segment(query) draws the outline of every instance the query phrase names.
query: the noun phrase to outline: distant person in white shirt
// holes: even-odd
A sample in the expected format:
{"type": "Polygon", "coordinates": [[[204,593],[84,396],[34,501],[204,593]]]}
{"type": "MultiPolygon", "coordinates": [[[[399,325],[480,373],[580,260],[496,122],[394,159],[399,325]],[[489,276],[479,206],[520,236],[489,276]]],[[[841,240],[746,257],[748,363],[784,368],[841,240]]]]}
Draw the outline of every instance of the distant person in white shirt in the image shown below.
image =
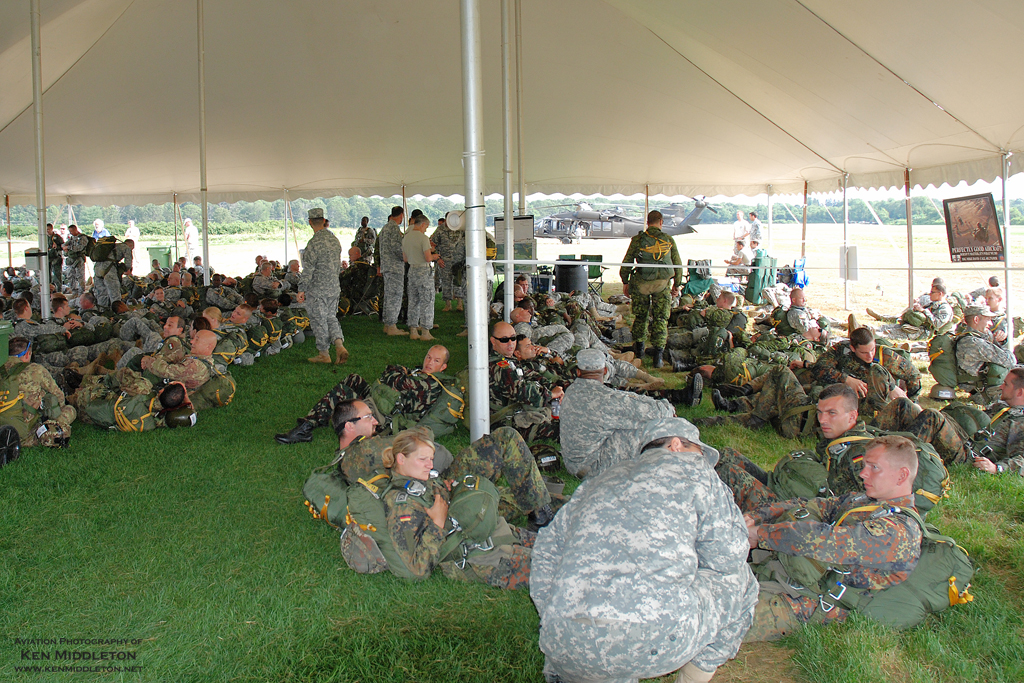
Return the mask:
{"type": "Polygon", "coordinates": [[[741,241],[745,244],[751,232],[751,226],[745,219],[742,211],[737,211],[736,215],[737,219],[734,225],[734,241],[741,241]]]}
{"type": "Polygon", "coordinates": [[[726,271],[726,276],[747,276],[750,272],[750,266],[753,260],[753,255],[743,240],[736,240],[733,253],[730,258],[725,260],[725,263],[730,266],[726,271]]]}

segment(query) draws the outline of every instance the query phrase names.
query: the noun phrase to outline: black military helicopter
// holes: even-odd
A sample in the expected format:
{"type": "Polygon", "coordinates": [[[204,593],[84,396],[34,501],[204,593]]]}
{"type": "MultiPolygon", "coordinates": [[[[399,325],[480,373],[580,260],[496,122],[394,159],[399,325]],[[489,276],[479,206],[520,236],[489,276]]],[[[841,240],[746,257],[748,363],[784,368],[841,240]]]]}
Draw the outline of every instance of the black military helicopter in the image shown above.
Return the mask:
{"type": "MultiPolygon", "coordinates": [[[[646,229],[646,223],[643,217],[633,217],[626,215],[622,208],[595,210],[588,203],[581,202],[574,205],[576,210],[553,214],[539,219],[535,224],[535,237],[557,238],[567,244],[577,239],[630,238],[646,229]]],[[[663,232],[673,236],[696,232],[694,226],[700,223],[701,215],[705,209],[717,213],[716,209],[707,202],[705,197],[694,197],[695,203],[694,208],[684,215],[685,205],[675,203],[657,209],[664,215],[663,232]]]]}

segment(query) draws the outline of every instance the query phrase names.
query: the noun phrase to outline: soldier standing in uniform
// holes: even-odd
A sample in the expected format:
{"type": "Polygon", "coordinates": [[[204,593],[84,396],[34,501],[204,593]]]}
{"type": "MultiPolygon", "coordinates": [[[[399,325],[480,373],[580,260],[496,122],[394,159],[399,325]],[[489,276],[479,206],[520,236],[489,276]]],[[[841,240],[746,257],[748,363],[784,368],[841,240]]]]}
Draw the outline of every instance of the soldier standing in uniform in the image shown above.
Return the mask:
{"type": "Polygon", "coordinates": [[[74,296],[79,296],[84,292],[85,280],[85,260],[88,247],[88,237],[81,233],[77,225],[71,224],[68,229],[70,234],[63,247],[67,254],[67,264],[69,268],[69,275],[70,293],[74,296]]]}
{"type": "Polygon", "coordinates": [[[315,232],[302,253],[302,272],[299,287],[299,301],[305,303],[311,329],[316,338],[316,344],[319,354],[307,360],[318,363],[331,363],[329,349],[332,343],[336,350],[336,364],[344,363],[350,355],[344,345],[344,336],[337,319],[341,254],[341,245],[336,236],[327,228],[322,207],[308,210],[308,222],[315,232]]]}
{"type": "Polygon", "coordinates": [[[531,595],[540,616],[539,646],[545,655],[545,681],[602,681],[608,683],[658,677],[681,668],[677,683],[709,682],[717,668],[736,655],[754,614],[758,585],[746,563],[748,540],[742,516],[712,469],[719,453],[701,442],[696,428],[685,420],[673,417],[650,421],[640,441],[639,453],[584,481],[550,525],[538,532],[531,571],[531,595]]]}
{"type": "Polygon", "coordinates": [[[119,268],[119,263],[125,263],[128,267],[133,259],[134,241],[129,241],[113,244],[107,260],[95,263],[94,268],[94,288],[100,308],[110,308],[114,301],[121,301],[121,274],[119,268]]]}
{"type": "Polygon", "coordinates": [[[411,220],[410,228],[402,240],[404,260],[409,264],[408,279],[408,302],[407,323],[410,329],[410,339],[427,340],[435,339],[430,333],[433,326],[436,292],[433,275],[430,264],[434,261],[438,261],[440,257],[433,249],[426,232],[430,221],[422,214],[411,220]]]}
{"type": "Polygon", "coordinates": [[[623,259],[623,263],[676,265],[676,269],[623,266],[620,271],[624,294],[631,297],[635,319],[631,330],[634,341],[634,355],[643,360],[646,343],[649,339],[654,349],[654,367],[659,368],[663,366],[663,353],[667,338],[667,326],[671,308],[671,298],[678,295],[683,279],[681,259],[674,240],[662,231],[663,217],[659,211],[651,211],[647,218],[647,229],[633,237],[623,259]],[[670,288],[669,283],[674,278],[675,285],[670,288]]]}
{"type": "Polygon", "coordinates": [[[56,287],[56,291],[60,293],[62,286],[63,260],[63,249],[64,241],[62,237],[54,232],[53,223],[47,223],[46,228],[46,237],[47,257],[50,279],[50,283],[56,287]]]}
{"type": "Polygon", "coordinates": [[[403,236],[401,225],[404,214],[404,208],[395,205],[392,209],[389,220],[381,230],[376,242],[375,253],[375,263],[378,275],[383,277],[384,287],[380,306],[384,332],[390,336],[406,335],[410,333],[397,328],[398,317],[401,311],[404,286],[405,263],[402,247],[403,236]]]}
{"type": "MultiPolygon", "coordinates": [[[[807,557],[843,574],[842,581],[847,590],[865,592],[882,590],[906,580],[920,559],[922,534],[919,524],[902,511],[915,509],[913,485],[918,469],[917,455],[912,441],[898,436],[884,436],[869,442],[865,450],[860,475],[865,491],[832,498],[796,499],[777,503],[744,515],[748,527],[749,547],[787,555],[807,557]],[[794,522],[783,516],[799,508],[815,508],[822,514],[819,521],[806,515],[794,522]]],[[[753,624],[743,641],[750,642],[778,639],[795,631],[803,623],[840,623],[850,613],[835,600],[831,607],[825,608],[826,596],[795,595],[774,590],[762,590],[759,596],[753,624]]],[[[806,589],[808,593],[816,593],[815,587],[806,589]]]]}
{"type": "Polygon", "coordinates": [[[438,219],[437,227],[430,237],[441,259],[438,264],[438,271],[444,305],[443,312],[451,311],[453,302],[457,304],[456,311],[463,311],[462,299],[456,295],[453,269],[456,247],[463,233],[449,229],[444,216],[438,219]]]}
{"type": "Polygon", "coordinates": [[[352,243],[350,246],[359,248],[360,252],[367,255],[371,253],[377,238],[377,234],[376,230],[368,225],[369,221],[369,217],[363,216],[359,227],[356,232],[352,243]]]}

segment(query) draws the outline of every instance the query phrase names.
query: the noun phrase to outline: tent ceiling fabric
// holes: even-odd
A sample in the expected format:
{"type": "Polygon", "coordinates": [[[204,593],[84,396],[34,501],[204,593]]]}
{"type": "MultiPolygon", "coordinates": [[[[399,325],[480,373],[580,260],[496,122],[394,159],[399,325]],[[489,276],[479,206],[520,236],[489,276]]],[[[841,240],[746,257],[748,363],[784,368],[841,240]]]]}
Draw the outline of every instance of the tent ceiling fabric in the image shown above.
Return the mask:
{"type": "MultiPolygon", "coordinates": [[[[777,193],[839,189],[845,171],[854,187],[901,186],[905,166],[919,185],[995,179],[1001,172],[1000,153],[1024,147],[1024,62],[1005,49],[1024,40],[1024,4],[1017,0],[861,0],[850,4],[824,0],[523,0],[524,157],[528,192],[637,193],[649,184],[652,194],[760,194],[770,184],[777,193]]],[[[348,195],[451,194],[463,193],[459,2],[430,3],[395,0],[205,0],[208,181],[211,202],[266,199],[348,195]]],[[[130,204],[199,199],[196,4],[180,0],[41,0],[47,194],[50,201],[130,204]]],[[[0,191],[23,203],[35,200],[28,0],[0,3],[0,191]]],[[[486,191],[501,190],[500,2],[483,1],[486,191]]]]}

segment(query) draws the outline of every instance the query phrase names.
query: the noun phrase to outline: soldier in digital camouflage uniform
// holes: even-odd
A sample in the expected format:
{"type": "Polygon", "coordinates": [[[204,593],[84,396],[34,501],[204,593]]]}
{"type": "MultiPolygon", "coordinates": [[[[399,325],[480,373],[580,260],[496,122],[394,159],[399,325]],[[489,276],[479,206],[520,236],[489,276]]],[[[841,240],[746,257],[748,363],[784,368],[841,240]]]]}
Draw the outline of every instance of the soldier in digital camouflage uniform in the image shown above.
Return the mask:
{"type": "Polygon", "coordinates": [[[79,296],[84,292],[85,278],[85,266],[86,252],[88,248],[88,237],[80,232],[76,225],[70,225],[69,230],[69,236],[63,247],[66,254],[66,264],[68,268],[68,282],[72,296],[79,296]]]}
{"type": "Polygon", "coordinates": [[[205,301],[210,305],[215,306],[223,311],[233,310],[237,306],[244,303],[244,297],[237,291],[233,287],[225,285],[223,277],[218,273],[213,276],[211,286],[206,289],[205,301]]]}
{"type": "Polygon", "coordinates": [[[13,426],[18,432],[23,448],[41,444],[48,447],[65,447],[71,434],[71,425],[76,416],[75,408],[66,404],[64,395],[49,372],[41,365],[32,362],[32,353],[30,341],[22,337],[12,337],[9,341],[9,359],[4,365],[3,369],[8,381],[16,381],[16,388],[12,388],[9,395],[0,407],[0,424],[13,426]]]}
{"type": "Polygon", "coordinates": [[[564,466],[573,475],[582,478],[595,476],[622,460],[634,457],[642,444],[638,442],[647,423],[652,420],[674,416],[676,411],[674,406],[666,400],[660,400],[630,392],[613,389],[604,383],[609,371],[605,355],[598,350],[580,350],[577,356],[578,378],[566,389],[560,408],[560,435],[561,453],[564,466]]]}
{"type": "Polygon", "coordinates": [[[460,231],[455,231],[448,228],[445,218],[438,218],[438,224],[430,239],[441,257],[443,265],[439,264],[437,269],[444,305],[443,311],[451,311],[453,302],[458,304],[458,310],[462,310],[461,297],[457,296],[454,285],[453,270],[456,248],[460,240],[464,239],[464,233],[460,231]]]}
{"type": "Polygon", "coordinates": [[[339,278],[341,255],[341,244],[337,237],[327,228],[322,208],[309,209],[309,223],[315,232],[302,253],[302,272],[299,286],[300,300],[304,301],[312,332],[316,338],[317,355],[307,360],[311,362],[331,363],[329,351],[332,343],[336,351],[336,363],[344,363],[350,355],[344,345],[344,336],[337,319],[338,301],[340,293],[339,278]]]}
{"type": "Polygon", "coordinates": [[[971,305],[964,310],[964,321],[966,329],[957,339],[955,349],[956,360],[959,370],[975,378],[974,383],[960,383],[965,388],[969,388],[981,397],[978,401],[984,405],[997,399],[999,394],[999,386],[993,382],[1016,365],[1016,357],[1004,348],[995,344],[990,329],[993,316],[992,312],[985,306],[971,305]]]}
{"type": "Polygon", "coordinates": [[[285,288],[281,281],[273,277],[273,270],[272,265],[268,262],[264,262],[260,268],[259,274],[253,278],[252,285],[252,291],[258,295],[261,299],[266,298],[277,298],[285,288]]]}
{"type": "Polygon", "coordinates": [[[401,311],[404,292],[405,264],[403,258],[402,241],[404,236],[401,227],[404,214],[402,207],[394,206],[388,221],[381,230],[376,243],[374,256],[378,274],[382,276],[384,286],[380,301],[381,317],[385,332],[391,336],[404,335],[409,333],[397,328],[397,322],[401,311]]]}
{"type": "MultiPolygon", "coordinates": [[[[861,490],[859,462],[863,455],[864,444],[874,438],[862,421],[858,421],[857,398],[852,389],[840,383],[821,390],[816,407],[816,418],[823,437],[815,447],[814,458],[827,469],[827,488],[835,495],[861,490]]],[[[782,498],[769,485],[768,473],[733,448],[723,448],[716,470],[723,482],[730,488],[740,509],[747,512],[779,502],[782,498]]]]}
{"type": "MultiPolygon", "coordinates": [[[[841,582],[852,591],[868,592],[882,590],[906,580],[920,558],[922,533],[919,524],[901,511],[915,509],[913,485],[917,470],[917,458],[913,443],[900,437],[891,436],[869,442],[864,457],[865,467],[862,473],[866,492],[848,493],[839,497],[789,500],[761,508],[746,515],[750,548],[770,558],[772,553],[811,558],[826,566],[837,570],[845,573],[841,582]],[[820,521],[798,513],[801,508],[820,512],[820,521]]],[[[809,587],[799,590],[759,571],[763,589],[760,593],[753,624],[743,641],[750,642],[778,639],[794,632],[801,624],[842,622],[850,612],[835,600],[827,612],[823,602],[832,599],[819,593],[820,587],[809,587]]],[[[755,563],[765,563],[768,559],[755,555],[755,563]]]]}
{"type": "Polygon", "coordinates": [[[554,400],[561,400],[563,393],[562,387],[548,388],[545,383],[528,379],[513,356],[517,340],[516,332],[509,323],[497,322],[493,328],[490,340],[492,348],[488,361],[489,365],[490,406],[492,417],[506,408],[504,421],[513,425],[531,443],[537,439],[558,439],[559,425],[557,420],[553,420],[548,405],[554,400]]]}
{"type": "Polygon", "coordinates": [[[213,360],[211,355],[217,343],[217,336],[209,329],[198,332],[192,342],[191,353],[176,362],[163,355],[143,356],[140,364],[143,371],[147,372],[160,379],[182,382],[189,391],[197,389],[209,380],[214,374],[213,360]]]}
{"type": "Polygon", "coordinates": [[[363,216],[361,219],[361,223],[354,236],[351,246],[359,249],[361,254],[366,255],[367,259],[372,252],[378,236],[376,230],[369,225],[369,217],[363,216]]]}
{"type": "Polygon", "coordinates": [[[1008,372],[1001,387],[1001,401],[989,406],[985,412],[993,419],[987,430],[992,432],[992,436],[983,441],[977,437],[972,449],[978,454],[973,460],[974,466],[980,470],[992,474],[1009,472],[1024,476],[1024,369],[1017,367],[1008,372]],[[992,449],[988,457],[981,455],[980,451],[985,445],[992,449]]]}
{"type": "Polygon", "coordinates": [[[805,306],[806,298],[805,292],[801,287],[790,292],[791,306],[786,312],[786,320],[790,329],[805,338],[817,341],[822,340],[822,331],[828,329],[826,320],[816,311],[805,306]]]}
{"type": "Polygon", "coordinates": [[[664,418],[650,422],[639,441],[648,448],[583,482],[550,525],[540,531],[534,548],[530,591],[540,617],[539,645],[545,656],[544,678],[548,681],[627,681],[657,677],[682,668],[677,682],[709,681],[717,668],[735,655],[751,621],[758,585],[746,564],[747,538],[741,514],[712,470],[718,453],[701,442],[696,428],[681,418],[664,418]]]}
{"type": "Polygon", "coordinates": [[[107,260],[99,262],[94,265],[94,282],[93,286],[100,308],[109,308],[114,301],[120,301],[122,296],[121,285],[121,273],[118,265],[124,263],[131,264],[133,256],[134,244],[132,240],[115,243],[107,260]]]}
{"type": "Polygon", "coordinates": [[[575,335],[562,324],[540,324],[534,321],[528,309],[518,306],[512,310],[510,317],[515,333],[523,336],[550,349],[563,358],[570,355],[569,351],[575,343],[575,335]]]}
{"type": "Polygon", "coordinates": [[[631,332],[634,340],[634,352],[637,358],[643,359],[645,346],[649,339],[654,349],[655,357],[654,367],[662,367],[662,356],[667,339],[667,324],[671,309],[671,297],[677,296],[684,281],[681,259],[674,240],[661,230],[663,220],[661,212],[650,211],[647,221],[647,229],[633,237],[623,259],[623,263],[638,263],[637,267],[623,266],[620,270],[624,293],[631,297],[634,319],[631,332]],[[643,264],[676,265],[675,269],[661,268],[643,268],[643,264]]]}

